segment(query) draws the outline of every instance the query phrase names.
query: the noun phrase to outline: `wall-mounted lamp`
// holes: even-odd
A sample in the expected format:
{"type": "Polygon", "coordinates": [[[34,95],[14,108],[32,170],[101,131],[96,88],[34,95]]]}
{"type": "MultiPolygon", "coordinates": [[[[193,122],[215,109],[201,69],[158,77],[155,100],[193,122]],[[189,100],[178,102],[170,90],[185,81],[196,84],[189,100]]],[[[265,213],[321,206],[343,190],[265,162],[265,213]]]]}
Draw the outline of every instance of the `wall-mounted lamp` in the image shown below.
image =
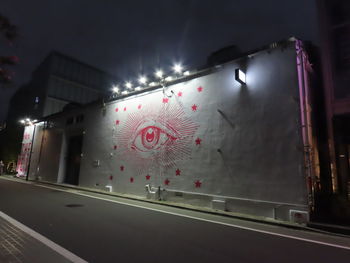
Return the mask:
{"type": "Polygon", "coordinates": [[[246,84],[246,75],[241,69],[237,68],[235,71],[235,80],[242,84],[246,84]]]}

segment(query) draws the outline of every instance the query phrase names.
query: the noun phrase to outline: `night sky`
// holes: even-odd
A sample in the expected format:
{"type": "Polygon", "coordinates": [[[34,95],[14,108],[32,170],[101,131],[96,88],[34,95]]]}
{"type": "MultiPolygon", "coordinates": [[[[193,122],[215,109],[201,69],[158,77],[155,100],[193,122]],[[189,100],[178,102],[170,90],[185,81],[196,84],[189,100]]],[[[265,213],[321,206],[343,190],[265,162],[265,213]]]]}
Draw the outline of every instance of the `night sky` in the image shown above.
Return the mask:
{"type": "Polygon", "coordinates": [[[212,0],[156,0],[140,1],[130,0],[126,1],[106,0],[101,1],[81,0],[0,0],[0,13],[10,19],[12,23],[18,26],[20,36],[10,48],[3,38],[0,44],[1,55],[17,55],[20,59],[20,64],[14,67],[15,79],[12,88],[0,89],[0,121],[5,118],[10,97],[19,86],[29,81],[31,73],[51,50],[57,50],[70,56],[106,71],[122,80],[135,80],[140,72],[151,72],[156,67],[170,68],[174,62],[181,62],[189,69],[203,66],[209,54],[223,47],[234,44],[240,47],[241,51],[247,51],[275,41],[294,36],[304,40],[311,40],[318,45],[318,33],[315,0],[212,0]]]}

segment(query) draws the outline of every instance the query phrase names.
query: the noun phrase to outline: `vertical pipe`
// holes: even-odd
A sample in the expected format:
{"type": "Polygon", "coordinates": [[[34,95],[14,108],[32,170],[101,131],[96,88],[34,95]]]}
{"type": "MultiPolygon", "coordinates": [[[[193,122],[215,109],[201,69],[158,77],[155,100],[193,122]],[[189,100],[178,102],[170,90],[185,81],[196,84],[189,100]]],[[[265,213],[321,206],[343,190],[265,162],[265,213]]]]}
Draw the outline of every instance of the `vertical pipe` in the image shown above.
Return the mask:
{"type": "Polygon", "coordinates": [[[297,64],[298,79],[299,89],[301,121],[302,136],[304,157],[304,164],[306,175],[306,183],[308,194],[308,201],[310,209],[313,210],[314,208],[314,200],[313,185],[312,181],[313,177],[312,160],[312,151],[311,147],[312,143],[311,120],[309,115],[308,117],[308,109],[307,109],[309,101],[308,100],[309,95],[308,92],[308,88],[307,77],[304,75],[307,75],[307,72],[305,68],[305,64],[304,53],[302,43],[300,40],[296,40],[297,64]]]}
{"type": "Polygon", "coordinates": [[[26,181],[28,181],[29,174],[30,170],[31,159],[33,146],[34,142],[36,127],[35,123],[34,125],[34,129],[33,132],[31,145],[29,158],[28,163],[27,171],[26,176],[26,181]]]}

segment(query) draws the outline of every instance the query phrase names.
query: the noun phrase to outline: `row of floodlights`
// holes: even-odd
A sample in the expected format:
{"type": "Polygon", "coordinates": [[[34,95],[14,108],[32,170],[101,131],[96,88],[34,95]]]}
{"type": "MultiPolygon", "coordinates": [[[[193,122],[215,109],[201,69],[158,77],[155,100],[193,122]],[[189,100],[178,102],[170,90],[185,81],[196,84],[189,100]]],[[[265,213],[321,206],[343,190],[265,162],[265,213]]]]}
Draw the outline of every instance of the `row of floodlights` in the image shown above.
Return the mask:
{"type": "MultiPolygon", "coordinates": [[[[155,82],[149,82],[148,84],[148,80],[145,75],[141,75],[138,80],[139,86],[138,86],[134,88],[132,82],[130,81],[125,82],[124,85],[126,88],[126,90],[121,91],[121,89],[118,85],[114,85],[112,88],[113,93],[119,94],[120,92],[122,95],[126,95],[130,92],[128,90],[133,91],[131,90],[138,91],[142,90],[142,88],[147,86],[152,87],[159,85],[159,83],[155,82]]],[[[175,64],[172,68],[176,76],[189,76],[190,72],[189,71],[185,71],[183,70],[183,66],[180,64],[175,64]]],[[[159,69],[157,70],[156,70],[154,74],[156,78],[160,80],[160,81],[169,82],[173,80],[173,76],[169,76],[165,77],[163,70],[159,69]]]]}
{"type": "Polygon", "coordinates": [[[30,118],[26,118],[24,119],[19,120],[20,123],[24,125],[32,125],[38,121],[36,119],[32,120],[30,118]]]}
{"type": "MultiPolygon", "coordinates": [[[[142,75],[138,78],[138,83],[141,85],[134,88],[132,82],[129,81],[125,82],[125,84],[126,90],[120,91],[121,90],[119,86],[115,84],[112,88],[113,93],[117,94],[121,93],[122,95],[126,95],[130,92],[128,90],[133,91],[131,90],[138,91],[142,90],[142,87],[146,87],[147,85],[151,87],[159,85],[159,83],[153,82],[148,83],[148,80],[146,76],[142,75]]],[[[235,80],[242,84],[246,84],[246,76],[245,72],[238,68],[235,71],[235,80]]],[[[179,64],[175,64],[173,67],[173,70],[177,77],[182,75],[187,76],[191,75],[189,71],[183,71],[183,67],[179,64]]],[[[154,73],[155,75],[160,81],[169,82],[173,80],[172,76],[165,77],[164,72],[160,69],[154,73]]]]}

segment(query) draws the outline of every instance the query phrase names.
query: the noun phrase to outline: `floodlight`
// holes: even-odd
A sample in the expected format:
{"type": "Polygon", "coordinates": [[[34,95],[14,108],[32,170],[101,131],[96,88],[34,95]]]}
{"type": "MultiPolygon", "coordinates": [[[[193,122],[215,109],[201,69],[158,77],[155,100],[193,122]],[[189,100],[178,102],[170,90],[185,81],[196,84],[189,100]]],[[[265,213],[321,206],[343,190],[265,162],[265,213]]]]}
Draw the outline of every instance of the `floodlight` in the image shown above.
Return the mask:
{"type": "Polygon", "coordinates": [[[140,91],[142,88],[139,86],[135,88],[135,91],[140,91]]]}
{"type": "Polygon", "coordinates": [[[175,64],[173,67],[174,72],[177,73],[181,73],[183,68],[180,64],[175,64]]]}
{"type": "Polygon", "coordinates": [[[128,94],[128,91],[125,90],[121,92],[121,94],[126,95],[128,94]]]}
{"type": "Polygon", "coordinates": [[[183,75],[188,76],[190,75],[190,71],[185,71],[183,74],[183,75]]]}
{"type": "Polygon", "coordinates": [[[151,87],[153,87],[157,85],[157,83],[155,82],[150,82],[149,85],[151,87]]]}
{"type": "Polygon", "coordinates": [[[131,90],[132,86],[131,82],[126,82],[125,85],[129,90],[130,88],[131,90]]]}
{"type": "Polygon", "coordinates": [[[112,91],[115,93],[119,93],[119,87],[116,85],[115,85],[112,87],[112,91]]]}
{"type": "Polygon", "coordinates": [[[166,80],[168,82],[173,80],[174,79],[170,76],[169,76],[165,78],[165,82],[166,80]]]}
{"type": "Polygon", "coordinates": [[[235,80],[242,84],[246,84],[246,75],[241,69],[237,68],[235,71],[235,80]]]}
{"type": "Polygon", "coordinates": [[[139,83],[142,84],[146,84],[147,80],[148,79],[144,76],[140,76],[139,79],[139,83]]]}
{"type": "Polygon", "coordinates": [[[163,76],[163,71],[161,70],[157,70],[155,73],[155,74],[158,78],[162,78],[163,76]]]}

